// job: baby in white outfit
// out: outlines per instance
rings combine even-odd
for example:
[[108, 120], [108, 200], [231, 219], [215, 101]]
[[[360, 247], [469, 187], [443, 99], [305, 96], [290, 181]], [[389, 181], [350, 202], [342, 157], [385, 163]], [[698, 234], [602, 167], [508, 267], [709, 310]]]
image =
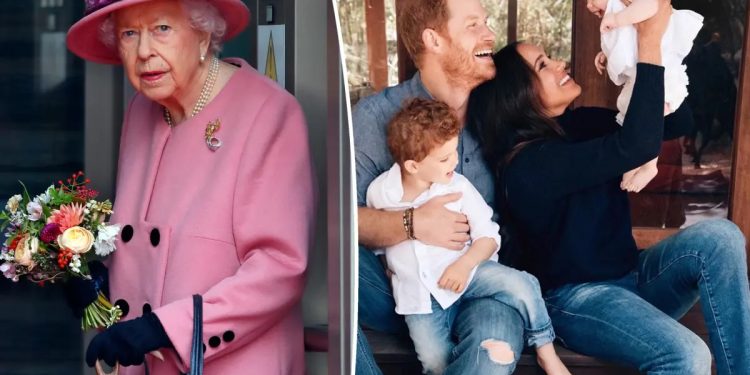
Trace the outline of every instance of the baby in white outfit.
[[[588, 10], [601, 18], [601, 52], [595, 57], [595, 64], [601, 75], [606, 61], [606, 69], [611, 80], [623, 89], [617, 99], [617, 107], [619, 111], [616, 118], [617, 122], [622, 125], [631, 97], [636, 74], [636, 66], [638, 58], [636, 29], [633, 25], [654, 16], [658, 9], [658, 0], [587, 0]], [[694, 40], [703, 24], [703, 16], [689, 10], [673, 10], [668, 27], [662, 38], [662, 63], [665, 68], [665, 82], [664, 115], [669, 114], [677, 110], [688, 94], [687, 88], [688, 79], [683, 61], [690, 51]], [[639, 192], [657, 175], [657, 158], [639, 167], [624, 174], [621, 185], [622, 189], [633, 192]]]

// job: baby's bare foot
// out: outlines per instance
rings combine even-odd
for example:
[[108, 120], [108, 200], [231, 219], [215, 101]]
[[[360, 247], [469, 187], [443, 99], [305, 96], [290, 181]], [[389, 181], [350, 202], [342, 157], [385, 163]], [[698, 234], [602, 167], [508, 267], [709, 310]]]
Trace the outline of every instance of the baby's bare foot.
[[633, 176], [638, 172], [639, 168], [635, 168], [623, 174], [623, 175], [620, 186], [622, 190], [630, 191], [629, 189]]
[[632, 177], [628, 182], [627, 191], [637, 193], [647, 186], [650, 181], [658, 174], [658, 168], [647, 165], [643, 165], [645, 166], [640, 167], [636, 173]]

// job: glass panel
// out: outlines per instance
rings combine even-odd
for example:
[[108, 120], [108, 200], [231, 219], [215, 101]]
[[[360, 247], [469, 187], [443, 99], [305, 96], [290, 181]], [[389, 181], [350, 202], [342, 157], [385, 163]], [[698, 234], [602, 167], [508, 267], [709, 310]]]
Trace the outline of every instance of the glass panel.
[[479, 0], [484, 7], [489, 17], [488, 22], [489, 27], [496, 33], [496, 50], [507, 44], [508, 28], [508, 0]]
[[[340, 28], [348, 76], [347, 77], [352, 102], [356, 102], [357, 99], [366, 96], [372, 92], [370, 82], [367, 47], [365, 9], [364, 10], [365, 1], [361, 0], [338, 0], [338, 8], [340, 24]], [[394, 9], [391, 5], [391, 13]]]
[[550, 57], [570, 62], [571, 58], [573, 2], [557, 0], [518, 0], [518, 19], [517, 34], [518, 40], [526, 40], [544, 46], [545, 50]]
[[[367, 54], [366, 22], [365, 17], [364, 0], [338, 0], [339, 19], [348, 76], [347, 77], [352, 104], [356, 104], [357, 100], [374, 92], [369, 81], [370, 81]], [[398, 78], [397, 34], [395, 8], [395, 0], [378, 0], [384, 1], [385, 9], [386, 43], [387, 52], [388, 80], [388, 85], [397, 85]], [[491, 29], [497, 33], [497, 49], [507, 44], [507, 18], [508, 0], [480, 0], [490, 16], [488, 22]]]
[[388, 59], [387, 63], [388, 69], [388, 86], [398, 84], [398, 65], [397, 42], [397, 32], [395, 8], [395, 0], [384, 0], [385, 6], [386, 40]]
[[[84, 63], [67, 51], [64, 41], [67, 30], [73, 21], [82, 15], [83, 1], [77, 0], [0, 0], [0, 6], [4, 10], [0, 14], [0, 43], [4, 46], [0, 61], [0, 180], [0, 204], [4, 206], [7, 198], [20, 192], [19, 180], [24, 182], [32, 194], [39, 193], [51, 183], [83, 168], [84, 142], [83, 103]], [[82, 347], [79, 321], [73, 317], [65, 303], [59, 286], [49, 285], [42, 288], [23, 281], [16, 283], [0, 278], [0, 314], [0, 330], [3, 336], [0, 346], [0, 367], [3, 373], [22, 374], [62, 373], [69, 374], [80, 373]]]
[[640, 193], [631, 195], [634, 226], [669, 228], [684, 227], [701, 220], [718, 217], [727, 218], [731, 175], [731, 161], [739, 67], [741, 59], [746, 15], [746, 0], [711, 1], [705, 0], [673, 0], [674, 9], [690, 9], [704, 16], [704, 26], [695, 41], [692, 49], [685, 62], [690, 83], [688, 87], [689, 93], [686, 103], [692, 109], [695, 125], [688, 135], [680, 139], [664, 142], [659, 159], [659, 175]]

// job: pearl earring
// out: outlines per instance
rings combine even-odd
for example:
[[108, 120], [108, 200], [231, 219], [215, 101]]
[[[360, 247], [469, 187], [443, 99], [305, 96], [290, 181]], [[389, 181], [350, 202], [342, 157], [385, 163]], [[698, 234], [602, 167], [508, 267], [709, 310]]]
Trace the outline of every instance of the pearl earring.
[[200, 61], [201, 63], [205, 62], [205, 55], [201, 55], [200, 57]]

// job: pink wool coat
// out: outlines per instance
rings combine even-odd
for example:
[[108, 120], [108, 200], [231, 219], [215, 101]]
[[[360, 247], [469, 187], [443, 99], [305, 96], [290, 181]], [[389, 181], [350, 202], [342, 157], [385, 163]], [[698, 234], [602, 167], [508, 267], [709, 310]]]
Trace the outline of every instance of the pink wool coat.
[[[303, 328], [299, 303], [302, 295], [314, 207], [313, 179], [305, 120], [298, 104], [291, 95], [240, 60], [232, 60], [241, 66], [220, 93], [196, 116], [170, 129], [163, 118], [161, 105], [137, 94], [128, 108], [122, 133], [115, 205], [111, 221], [124, 227], [109, 263], [111, 300], [128, 311], [123, 320], [135, 318], [148, 311], [156, 313], [175, 348], [161, 350], [167, 360], [162, 363], [148, 354], [147, 361], [151, 374], [176, 375], [186, 371], [189, 364], [193, 322], [192, 294], [203, 295], [203, 342], [205, 346], [205, 374], [304, 374]], [[221, 129], [214, 135], [224, 143], [216, 152], [209, 150], [204, 141], [205, 124], [216, 119], [221, 120]], [[144, 374], [144, 367], [122, 367], [121, 374]]]

